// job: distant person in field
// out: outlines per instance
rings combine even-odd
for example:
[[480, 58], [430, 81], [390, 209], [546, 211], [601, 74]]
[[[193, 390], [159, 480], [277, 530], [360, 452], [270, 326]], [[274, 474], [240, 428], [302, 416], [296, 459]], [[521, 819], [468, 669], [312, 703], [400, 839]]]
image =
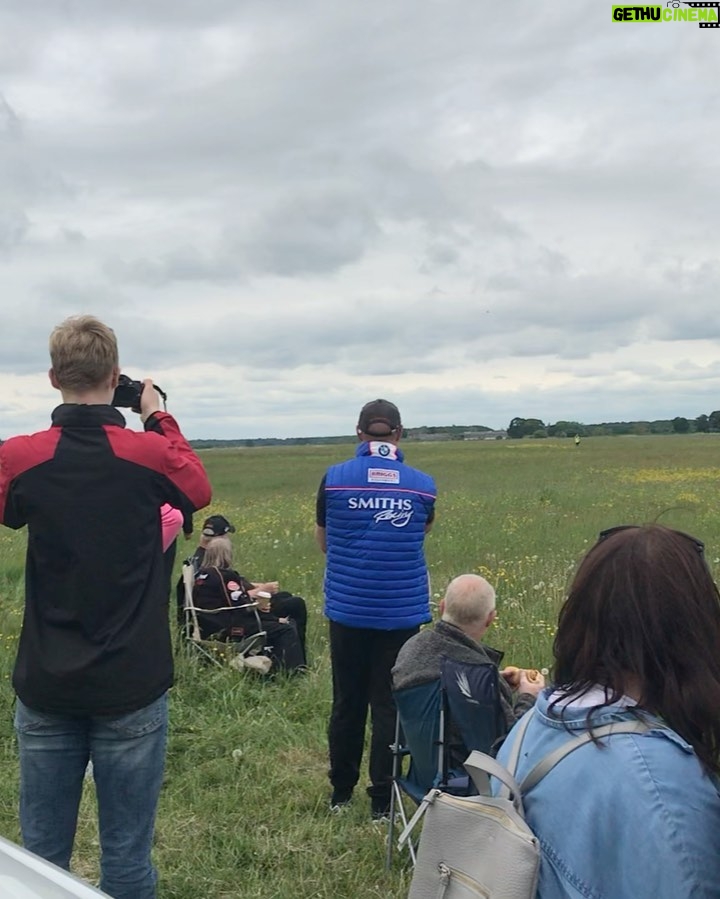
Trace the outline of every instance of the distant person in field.
[[574, 442], [576, 447], [580, 445], [581, 439], [579, 434], [576, 434], [574, 438]]
[[[260, 595], [264, 592], [260, 588], [268, 585], [254, 585], [232, 567], [232, 544], [228, 536], [212, 537], [207, 543], [202, 564], [195, 576], [193, 591], [193, 604], [198, 610], [197, 614], [202, 640], [213, 638], [233, 642], [258, 633], [261, 628], [266, 634], [266, 643], [270, 648], [275, 669], [292, 672], [305, 668], [305, 655], [294, 623], [288, 617], [280, 617], [271, 610], [271, 599]], [[257, 600], [260, 604], [258, 617], [252, 609], [241, 608], [250, 600]], [[230, 612], [217, 614], [215, 610], [228, 608]], [[205, 615], [200, 610], [209, 611]]]
[[52, 413], [52, 427], [32, 435], [8, 439], [0, 448], [0, 521], [11, 528], [28, 527], [24, 615], [13, 679], [17, 697], [15, 720], [20, 760], [20, 827], [26, 848], [65, 869], [70, 865], [86, 766], [92, 760], [98, 807], [101, 889], [116, 899], [156, 899], [156, 874], [151, 858], [156, 809], [163, 778], [168, 720], [168, 691], [173, 681], [173, 658], [168, 618], [168, 584], [164, 568], [160, 507], [166, 503], [188, 515], [210, 503], [211, 489], [205, 470], [172, 416], [162, 410], [151, 380], [145, 380], [139, 404], [144, 433], [127, 429], [124, 417], [112, 404], [120, 373], [115, 333], [96, 318], [85, 315], [67, 319], [50, 334], [50, 380], [64, 400]]
[[[250, 586], [254, 591], [270, 593], [269, 609], [277, 618], [288, 618], [294, 623], [301, 645], [304, 659], [307, 659], [306, 641], [307, 625], [307, 607], [304, 598], [284, 590], [280, 590], [279, 581], [259, 582], [253, 581]], [[207, 546], [217, 537], [223, 537], [236, 532], [235, 528], [224, 516], [218, 514], [210, 516], [204, 521], [200, 536], [200, 541], [188, 563], [192, 564], [195, 575], [203, 565]], [[185, 588], [182, 576], [177, 584], [178, 621], [182, 625], [184, 617]]]
[[[553, 685], [541, 692], [524, 736], [516, 777], [520, 783], [538, 761], [571, 739], [616, 722], [645, 721], [651, 729], [641, 734], [617, 734], [601, 737], [566, 756], [535, 786], [522, 794], [527, 821], [539, 840], [542, 854], [537, 899], [576, 899], [582, 897], [671, 899], [720, 896], [720, 714], [720, 598], [703, 555], [703, 543], [688, 535], [657, 525], [612, 528], [604, 532], [580, 563], [561, 611], [554, 646]], [[505, 764], [517, 733], [510, 732], [497, 758]]]
[[[503, 658], [503, 653], [488, 646], [483, 640], [488, 629], [496, 618], [496, 600], [494, 588], [484, 578], [474, 574], [463, 574], [451, 581], [440, 604], [441, 619], [432, 627], [424, 628], [401, 647], [392, 671], [394, 689], [401, 689], [440, 680], [442, 658], [470, 664], [492, 663], [498, 668]], [[525, 669], [511, 668], [500, 672], [500, 702], [505, 721], [505, 734], [509, 731], [516, 721], [533, 705], [545, 682], [541, 674], [533, 672], [534, 680]], [[454, 766], [461, 764], [469, 754], [461, 749], [451, 761]], [[454, 744], [462, 744], [457, 730], [450, 740]]]
[[400, 647], [418, 631], [419, 625], [430, 620], [428, 573], [423, 550], [425, 536], [434, 520], [436, 491], [432, 477], [405, 464], [399, 445], [402, 434], [401, 414], [393, 403], [380, 399], [367, 403], [360, 412], [356, 430], [359, 443], [353, 459], [331, 467], [323, 478], [317, 495], [316, 537], [327, 558], [325, 577], [325, 613], [329, 620], [333, 689], [333, 703], [329, 726], [330, 781], [332, 786], [330, 809], [338, 811], [348, 804], [359, 779], [368, 706], [371, 712], [372, 730], [369, 770], [372, 817], [380, 818], [388, 814], [391, 791], [395, 708], [392, 696], [391, 670]]

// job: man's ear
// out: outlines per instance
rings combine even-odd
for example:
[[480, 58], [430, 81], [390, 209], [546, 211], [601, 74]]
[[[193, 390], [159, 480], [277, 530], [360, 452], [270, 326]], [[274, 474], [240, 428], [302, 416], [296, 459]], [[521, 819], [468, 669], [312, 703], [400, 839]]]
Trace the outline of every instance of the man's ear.
[[61, 390], [61, 387], [58, 381], [55, 373], [52, 367], [48, 372], [49, 379], [52, 387], [58, 390]]
[[489, 614], [486, 621], [486, 628], [489, 628], [495, 620], [497, 616], [497, 612], [494, 608]]
[[120, 370], [118, 366], [114, 366], [112, 370], [110, 387], [111, 387], [113, 391], [117, 388], [120, 374]]
[[439, 607], [439, 613], [441, 617], [444, 613], [445, 609], [445, 601], [444, 597], [440, 600]]

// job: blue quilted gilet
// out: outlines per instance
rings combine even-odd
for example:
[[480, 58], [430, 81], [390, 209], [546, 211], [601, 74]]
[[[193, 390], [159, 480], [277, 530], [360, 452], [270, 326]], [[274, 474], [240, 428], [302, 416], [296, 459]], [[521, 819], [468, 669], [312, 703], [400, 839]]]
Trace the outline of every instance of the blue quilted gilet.
[[379, 441], [359, 443], [354, 459], [331, 467], [327, 472], [325, 485], [327, 562], [325, 579], [326, 615], [332, 620], [351, 627], [394, 630], [414, 627], [430, 620], [428, 574], [423, 548], [425, 529], [436, 498], [435, 484], [430, 476], [403, 463], [403, 454], [395, 445]]

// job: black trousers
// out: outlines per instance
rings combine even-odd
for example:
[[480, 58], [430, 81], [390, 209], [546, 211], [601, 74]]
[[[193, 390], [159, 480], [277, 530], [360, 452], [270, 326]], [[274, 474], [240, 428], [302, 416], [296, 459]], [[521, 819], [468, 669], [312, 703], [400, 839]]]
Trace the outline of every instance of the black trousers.
[[353, 628], [330, 621], [330, 643], [333, 690], [333, 701], [328, 733], [331, 784], [336, 791], [350, 793], [358, 782], [364, 744], [367, 712], [370, 707], [372, 728], [369, 767], [371, 785], [366, 792], [373, 798], [382, 800], [390, 798], [392, 775], [392, 753], [389, 747], [394, 740], [395, 720], [395, 707], [392, 695], [391, 671], [400, 648], [419, 628], [387, 631]]
[[280, 670], [291, 672], [305, 665], [305, 655], [294, 622], [285, 624], [275, 621], [263, 620], [263, 626], [267, 634], [267, 642], [270, 647], [274, 662]]
[[284, 591], [280, 591], [272, 596], [270, 602], [270, 607], [273, 614], [280, 618], [288, 617], [294, 622], [305, 660], [307, 659], [306, 645], [307, 611], [306, 604], [303, 598]]

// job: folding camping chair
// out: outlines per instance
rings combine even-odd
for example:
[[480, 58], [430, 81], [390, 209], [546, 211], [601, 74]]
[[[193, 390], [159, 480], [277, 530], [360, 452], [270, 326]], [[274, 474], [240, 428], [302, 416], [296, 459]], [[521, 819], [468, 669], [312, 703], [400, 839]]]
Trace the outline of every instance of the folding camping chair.
[[[472, 750], [493, 754], [497, 751], [499, 741], [507, 733], [507, 725], [500, 701], [499, 672], [494, 663], [462, 663], [443, 657], [441, 664], [441, 687], [445, 703], [446, 729], [448, 733], [445, 759], [450, 768], [443, 769], [443, 779], [445, 783], [459, 776], [465, 779], [465, 783], [469, 788], [469, 778], [462, 764]], [[452, 765], [453, 757], [458, 761], [456, 765]]]
[[[393, 745], [393, 777], [386, 859], [386, 868], [391, 867], [396, 817], [400, 818], [402, 830], [398, 846], [407, 844], [412, 864], [416, 862], [416, 849], [411, 834], [419, 817], [417, 812], [408, 820], [402, 796], [407, 796], [419, 808], [428, 790], [436, 787], [457, 795], [467, 795], [475, 790], [461, 763], [473, 749], [488, 753], [505, 732], [505, 723], [500, 701], [498, 669], [493, 663], [469, 664], [442, 658], [440, 679], [393, 692], [397, 711], [395, 741]], [[409, 756], [410, 760], [407, 776], [402, 774], [403, 759]]]
[[[431, 788], [441, 782], [445, 765], [445, 715], [440, 679], [394, 691], [393, 695], [396, 707], [395, 739], [391, 749], [393, 753], [393, 770], [387, 842], [386, 869], [391, 868], [396, 816], [400, 817], [402, 831], [407, 828], [408, 820], [402, 796], [407, 795], [417, 806]], [[409, 840], [408, 847], [413, 866], [416, 862], [415, 845]], [[402, 775], [403, 760], [409, 757], [408, 774]]]
[[[231, 644], [233, 660], [245, 660], [265, 650], [266, 634], [263, 629], [258, 610], [259, 605], [255, 600], [236, 606], [227, 606], [211, 610], [196, 607], [193, 600], [193, 588], [195, 580], [195, 571], [191, 562], [185, 562], [182, 567], [182, 579], [184, 587], [184, 601], [183, 612], [184, 618], [183, 635], [187, 645], [191, 646], [199, 655], [214, 664], [222, 668], [223, 662], [218, 658], [217, 641], [203, 639], [198, 614], [205, 616], [217, 616], [219, 631], [223, 629], [222, 622], [232, 621], [231, 616], [241, 610], [253, 610], [257, 625], [257, 632]], [[236, 661], [233, 667], [243, 667]]]

